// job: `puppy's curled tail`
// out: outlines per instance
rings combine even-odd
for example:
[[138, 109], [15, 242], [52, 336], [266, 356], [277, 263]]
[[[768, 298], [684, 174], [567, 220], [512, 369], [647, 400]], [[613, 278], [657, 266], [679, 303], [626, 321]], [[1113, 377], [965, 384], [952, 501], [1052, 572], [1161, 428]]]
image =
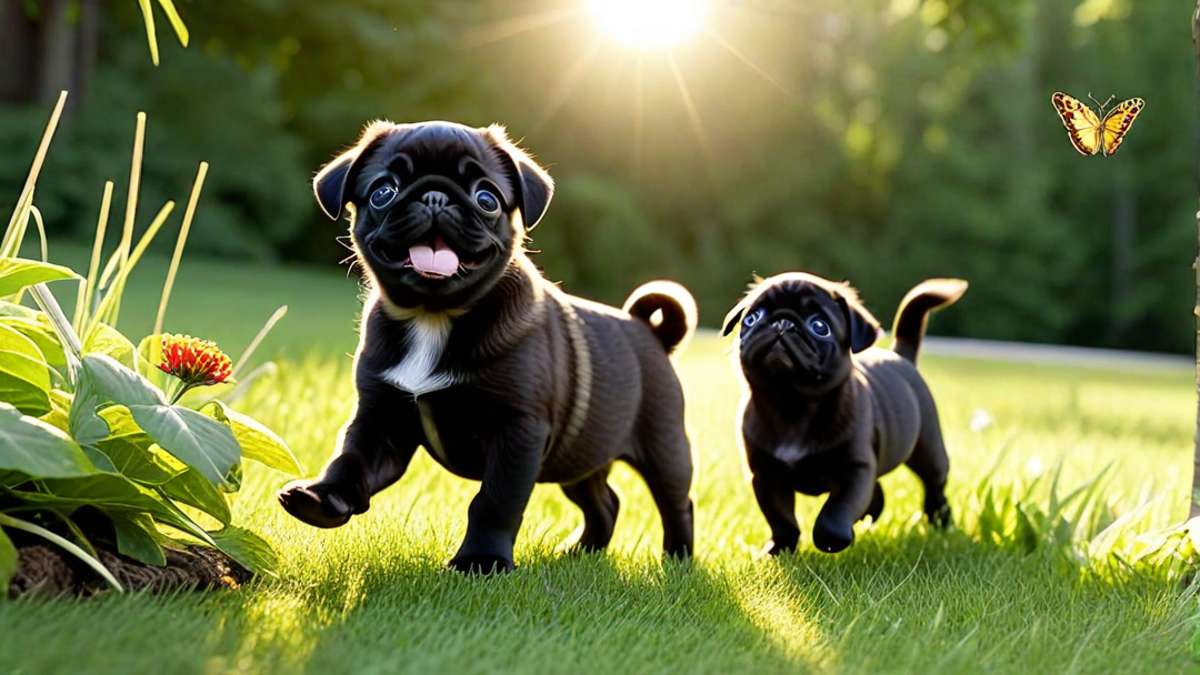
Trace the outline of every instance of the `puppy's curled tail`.
[[668, 354], [676, 352], [696, 331], [698, 311], [694, 299], [685, 287], [675, 282], [663, 280], [658, 280], [644, 284], [633, 291], [624, 304], [623, 310], [649, 324], [652, 330], [662, 343]]
[[892, 350], [903, 358], [916, 364], [920, 346], [925, 333], [929, 313], [939, 308], [952, 304], [959, 299], [968, 288], [968, 284], [964, 279], [928, 279], [909, 291], [901, 302], [894, 325]]

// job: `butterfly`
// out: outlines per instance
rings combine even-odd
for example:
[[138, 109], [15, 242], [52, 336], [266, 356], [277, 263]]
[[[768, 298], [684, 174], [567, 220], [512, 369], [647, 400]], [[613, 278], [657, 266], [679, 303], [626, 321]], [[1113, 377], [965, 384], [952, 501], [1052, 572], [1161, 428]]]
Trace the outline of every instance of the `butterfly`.
[[1090, 96], [1088, 96], [1098, 108], [1100, 116], [1085, 104], [1068, 94], [1057, 92], [1052, 95], [1052, 102], [1068, 132], [1071, 143], [1081, 154], [1090, 155], [1101, 153], [1106, 157], [1115, 153], [1133, 123], [1145, 106], [1142, 98], [1132, 98], [1119, 103], [1105, 114], [1105, 109], [1114, 97], [1110, 97], [1103, 105]]

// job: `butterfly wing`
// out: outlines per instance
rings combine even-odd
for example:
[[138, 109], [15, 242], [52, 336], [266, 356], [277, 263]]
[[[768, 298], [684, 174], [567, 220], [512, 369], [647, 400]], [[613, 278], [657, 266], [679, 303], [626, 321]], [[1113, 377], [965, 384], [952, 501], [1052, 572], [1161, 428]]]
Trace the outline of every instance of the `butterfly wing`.
[[1069, 138], [1076, 150], [1085, 155], [1093, 155], [1100, 151], [1102, 146], [1101, 123], [1096, 114], [1086, 105], [1074, 97], [1061, 92], [1055, 92], [1052, 97], [1052, 102], [1068, 132]]
[[1103, 154], [1107, 156], [1114, 154], [1122, 142], [1129, 129], [1144, 107], [1144, 101], [1140, 98], [1133, 98], [1125, 101], [1116, 106], [1106, 114], [1102, 122]]

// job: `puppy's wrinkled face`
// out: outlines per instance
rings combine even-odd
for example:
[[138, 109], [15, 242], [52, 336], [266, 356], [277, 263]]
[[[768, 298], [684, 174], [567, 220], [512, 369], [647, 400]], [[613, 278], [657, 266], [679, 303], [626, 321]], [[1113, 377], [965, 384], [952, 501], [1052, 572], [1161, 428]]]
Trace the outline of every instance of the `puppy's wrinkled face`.
[[752, 389], [792, 392], [813, 396], [823, 395], [846, 381], [852, 369], [852, 352], [862, 351], [874, 343], [879, 323], [860, 304], [854, 291], [848, 286], [803, 273], [788, 273], [764, 280], [726, 317], [725, 334], [739, 327], [739, 357], [743, 372]]
[[466, 307], [480, 298], [492, 288], [522, 244], [527, 224], [531, 228], [544, 210], [553, 187], [549, 177], [509, 141], [500, 127], [476, 129], [444, 121], [399, 125], [380, 121], [368, 127], [358, 145], [324, 168], [313, 184], [322, 207], [335, 219], [349, 203], [353, 220], [351, 235], [357, 253], [386, 299], [399, 308], [423, 307], [433, 311]]

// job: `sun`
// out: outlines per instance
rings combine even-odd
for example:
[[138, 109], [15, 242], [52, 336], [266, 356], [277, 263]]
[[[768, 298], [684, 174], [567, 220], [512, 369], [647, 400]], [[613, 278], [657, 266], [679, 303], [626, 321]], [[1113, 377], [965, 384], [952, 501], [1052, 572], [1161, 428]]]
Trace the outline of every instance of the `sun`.
[[589, 0], [589, 10], [601, 28], [616, 41], [638, 48], [648, 50], [666, 49], [680, 44], [703, 30], [708, 8], [707, 0]]

